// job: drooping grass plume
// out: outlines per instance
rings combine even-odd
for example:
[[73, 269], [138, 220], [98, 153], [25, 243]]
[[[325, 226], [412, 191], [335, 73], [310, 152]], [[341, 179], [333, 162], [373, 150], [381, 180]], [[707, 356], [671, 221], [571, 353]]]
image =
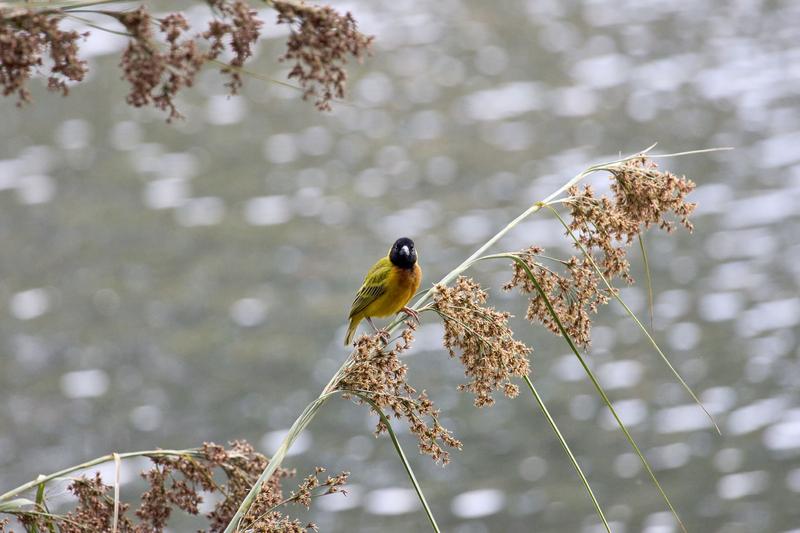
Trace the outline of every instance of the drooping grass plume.
[[458, 386], [459, 390], [472, 392], [475, 396], [474, 404], [477, 408], [494, 404], [493, 392], [500, 390], [510, 399], [519, 395], [519, 386], [512, 382], [514, 378], [527, 377], [530, 371], [529, 354], [533, 351], [523, 343], [513, 338], [513, 333], [508, 324], [510, 314], [485, 306], [489, 294], [473, 279], [460, 276], [452, 288], [438, 283], [434, 288], [432, 309], [442, 318], [444, 329], [443, 344], [452, 358], [459, 358], [470, 381]]
[[[15, 515], [28, 532], [58, 531], [62, 533], [107, 532], [130, 533], [158, 533], [167, 529], [175, 510], [198, 516], [205, 493], [219, 495], [218, 501], [204, 516], [208, 524], [207, 533], [219, 532], [224, 529], [256, 478], [269, 461], [245, 441], [235, 441], [227, 448], [207, 442], [199, 449], [136, 452], [106, 456], [38, 479], [0, 496], [0, 513]], [[293, 476], [294, 471], [278, 469], [263, 487], [244, 521], [253, 532], [304, 531], [317, 527], [312, 524], [305, 524], [285, 514], [285, 505], [294, 503], [308, 508], [315, 497], [341, 492], [349, 474], [345, 472], [319, 479], [325, 468], [317, 467], [288, 497], [284, 497], [282, 485], [284, 480]], [[47, 506], [46, 489], [49, 482], [102, 463], [132, 457], [148, 457], [154, 465], [141, 474], [147, 485], [133, 514], [131, 504], [119, 501], [117, 480], [113, 485], [107, 485], [99, 475], [72, 477], [68, 489], [75, 498], [75, 507], [63, 513], [55, 514]], [[36, 501], [11, 497], [37, 487]]]
[[[264, 24], [255, 8], [246, 0], [206, 0], [213, 17], [207, 28], [192, 28], [181, 12], [172, 12], [160, 18], [155, 16], [146, 2], [138, 2], [133, 8], [119, 9], [115, 6], [120, 0], [66, 0], [45, 2], [0, 1], [0, 85], [4, 96], [17, 95], [19, 105], [30, 101], [29, 81], [44, 68], [46, 55], [52, 60], [47, 74], [49, 88], [68, 95], [70, 83], [81, 82], [89, 65], [78, 57], [82, 39], [90, 34], [60, 30], [60, 23], [66, 17], [72, 17], [94, 31], [105, 31], [130, 38], [118, 64], [130, 88], [125, 100], [133, 107], [152, 106], [167, 113], [167, 122], [182, 117], [176, 101], [177, 95], [194, 84], [197, 74], [207, 65], [216, 65], [229, 80], [225, 85], [231, 94], [237, 94], [242, 87], [245, 62], [254, 54]], [[305, 99], [313, 97], [319, 110], [331, 110], [331, 101], [345, 97], [347, 78], [345, 67], [350, 56], [360, 62], [367, 54], [373, 38], [359, 32], [354, 17], [349, 13], [342, 15], [329, 6], [317, 6], [289, 0], [270, 0], [265, 3], [277, 12], [277, 23], [292, 26], [286, 51], [278, 60], [294, 62], [288, 78], [298, 80]], [[117, 21], [119, 28], [105, 28], [80, 16], [85, 13], [107, 16]]]
[[[363, 395], [371, 399], [370, 405], [380, 413], [388, 411], [396, 418], [405, 420], [411, 433], [417, 438], [420, 452], [430, 456], [437, 462], [444, 464], [449, 463], [449, 453], [446, 448], [460, 449], [462, 445], [439, 421], [439, 411], [424, 390], [419, 395], [407, 381], [407, 365], [399, 360], [399, 356], [411, 347], [415, 325], [409, 321], [399, 340], [389, 350], [378, 335], [369, 336], [363, 335], [355, 342], [355, 350], [347, 367], [336, 385], [336, 389], [344, 392], [347, 397], [350, 391], [356, 391], [361, 394], [355, 397], [357, 402], [363, 402]], [[383, 418], [379, 417], [375, 432], [376, 436], [389, 430]]]
[[0, 4], [0, 84], [4, 96], [17, 95], [19, 105], [32, 100], [27, 85], [34, 72], [44, 65], [45, 54], [49, 55], [52, 62], [48, 76], [48, 89], [60, 92], [64, 95], [68, 94], [68, 81], [78, 82], [84, 79], [87, 69], [87, 63], [78, 57], [79, 41], [86, 35], [73, 31], [64, 31], [59, 28], [60, 17], [48, 12], [41, 12], [7, 9]]
[[286, 51], [280, 60], [294, 63], [288, 77], [297, 79], [304, 91], [304, 99], [314, 98], [317, 109], [324, 110], [331, 110], [330, 102], [334, 99], [344, 97], [347, 83], [347, 72], [344, 68], [350, 55], [360, 62], [367, 53], [374, 38], [359, 32], [354, 17], [348, 12], [343, 16], [328, 6], [314, 6], [300, 2], [280, 0], [268, 1], [278, 12], [278, 23], [290, 24], [291, 30]]
[[[588, 261], [573, 256], [566, 260], [543, 259], [544, 249], [534, 246], [517, 254], [529, 269], [533, 271], [545, 294], [555, 309], [558, 316], [567, 327], [571, 337], [580, 346], [588, 349], [591, 339], [592, 315], [597, 313], [599, 306], [608, 302], [609, 294], [599, 288], [597, 276]], [[560, 335], [560, 330], [545, 301], [523, 267], [515, 262], [512, 266], [512, 279], [502, 287], [507, 291], [517, 287], [524, 293], [531, 295], [525, 317], [530, 321], [540, 323], [553, 333]]]

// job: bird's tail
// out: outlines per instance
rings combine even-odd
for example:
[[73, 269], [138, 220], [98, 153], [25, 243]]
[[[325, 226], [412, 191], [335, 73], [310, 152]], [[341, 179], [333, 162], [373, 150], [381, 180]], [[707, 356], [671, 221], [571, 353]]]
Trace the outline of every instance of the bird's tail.
[[355, 334], [358, 325], [360, 321], [354, 318], [351, 318], [347, 333], [345, 339], [344, 345], [348, 347], [351, 343]]

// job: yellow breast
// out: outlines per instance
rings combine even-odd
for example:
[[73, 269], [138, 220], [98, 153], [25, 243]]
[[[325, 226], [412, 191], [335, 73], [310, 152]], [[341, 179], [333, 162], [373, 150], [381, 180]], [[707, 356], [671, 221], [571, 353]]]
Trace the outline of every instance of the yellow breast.
[[405, 306], [417, 291], [421, 282], [422, 272], [420, 266], [415, 264], [413, 269], [403, 269], [393, 266], [386, 280], [386, 291], [367, 307], [364, 311], [363, 315], [369, 317], [383, 317], [395, 314]]

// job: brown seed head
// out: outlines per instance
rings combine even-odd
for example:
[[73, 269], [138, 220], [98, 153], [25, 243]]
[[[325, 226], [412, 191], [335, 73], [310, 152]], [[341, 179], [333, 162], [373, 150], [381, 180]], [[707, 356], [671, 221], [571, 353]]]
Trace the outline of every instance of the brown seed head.
[[[696, 204], [686, 202], [685, 197], [694, 189], [694, 183], [684, 177], [679, 178], [670, 173], [659, 171], [656, 164], [645, 157], [641, 156], [604, 169], [611, 174], [613, 197], [596, 197], [591, 186], [587, 185], [580, 189], [576, 186], [569, 188], [569, 197], [565, 200], [570, 212], [569, 229], [579, 242], [576, 247], [584, 249], [592, 260], [584, 255], [563, 260], [544, 258], [542, 248], [532, 247], [518, 254], [534, 275], [566, 331], [577, 345], [587, 348], [590, 343], [592, 315], [614, 295], [608, 288], [597, 271], [596, 264], [610, 285], [616, 277], [633, 284], [627, 253], [630, 245], [641, 232], [655, 224], [669, 232], [675, 224], [667, 218], [670, 213], [679, 218], [682, 225], [691, 232], [692, 226], [688, 219]], [[560, 335], [561, 331], [541, 295], [522, 267], [514, 262], [512, 279], [505, 286], [506, 291], [516, 287], [531, 296], [526, 316], [529, 320], [539, 322], [551, 331]]]
[[343, 16], [328, 6], [313, 6], [302, 3], [277, 0], [273, 4], [278, 13], [278, 23], [285, 23], [291, 25], [291, 34], [287, 43], [287, 50], [280, 60], [295, 62], [288, 78], [296, 78], [304, 90], [304, 99], [315, 97], [317, 109], [330, 110], [330, 101], [335, 98], [343, 98], [345, 94], [347, 74], [344, 68], [349, 55], [360, 61], [367, 52], [374, 37], [362, 35], [357, 29], [355, 20], [349, 12]]
[[67, 81], [81, 81], [87, 70], [86, 62], [78, 58], [78, 41], [83, 35], [73, 31], [60, 31], [59, 24], [61, 17], [54, 11], [13, 10], [0, 8], [0, 83], [5, 97], [17, 92], [19, 104], [29, 101], [31, 97], [26, 85], [33, 72], [43, 65], [42, 57], [48, 49], [52, 63], [48, 80], [48, 89], [61, 92], [65, 96], [68, 92]]
[[474, 405], [481, 407], [494, 404], [492, 393], [501, 389], [508, 397], [515, 397], [519, 391], [518, 387], [510, 381], [515, 377], [527, 376], [530, 371], [529, 354], [533, 351], [523, 343], [513, 338], [513, 333], [508, 324], [509, 314], [486, 306], [487, 294], [475, 280], [461, 276], [452, 287], [437, 285], [434, 290], [434, 307], [443, 319], [445, 332], [443, 342], [451, 357], [459, 356], [469, 382], [459, 386], [459, 390], [467, 390], [475, 395]]
[[[406, 381], [407, 366], [399, 360], [399, 355], [410, 348], [416, 326], [413, 322], [407, 321], [406, 328], [391, 350], [387, 351], [378, 335], [372, 336], [363, 335], [355, 342], [355, 350], [350, 362], [337, 386], [338, 390], [359, 392], [367, 395], [382, 411], [391, 413], [397, 418], [406, 420], [410, 430], [418, 439], [420, 452], [429, 455], [436, 461], [445, 464], [449, 461], [449, 454], [443, 446], [460, 449], [462, 445], [439, 421], [439, 411], [423, 390], [420, 394]], [[376, 436], [388, 430], [383, 421], [379, 419], [375, 432]], [[360, 398], [354, 396], [356, 403], [364, 403]]]

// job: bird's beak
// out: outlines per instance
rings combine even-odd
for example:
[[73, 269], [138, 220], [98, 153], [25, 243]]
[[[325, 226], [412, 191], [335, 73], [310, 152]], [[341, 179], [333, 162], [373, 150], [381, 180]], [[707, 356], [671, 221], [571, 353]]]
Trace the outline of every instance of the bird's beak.
[[405, 245], [401, 247], [400, 251], [401, 255], [406, 255], [406, 256], [410, 255], [410, 250], [408, 246], [406, 245]]

